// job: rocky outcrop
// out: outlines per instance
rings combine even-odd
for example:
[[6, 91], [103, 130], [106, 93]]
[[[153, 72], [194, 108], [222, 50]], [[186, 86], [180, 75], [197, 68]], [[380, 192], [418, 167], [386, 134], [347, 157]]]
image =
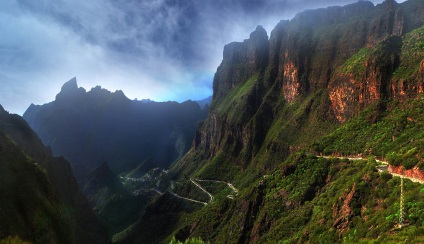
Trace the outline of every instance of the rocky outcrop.
[[[251, 119], [254, 116], [262, 102], [261, 99], [265, 90], [263, 83], [262, 74], [264, 73], [269, 61], [269, 45], [267, 33], [262, 26], [258, 26], [255, 31], [251, 33], [250, 38], [240, 43], [236, 42], [227, 45], [224, 49], [223, 60], [215, 75], [213, 84], [214, 92], [213, 100], [216, 102], [212, 103], [209, 115], [208, 120], [201, 124], [202, 129], [197, 131], [193, 144], [194, 148], [203, 151], [204, 158], [212, 158], [222, 149], [231, 155], [238, 156], [244, 147], [249, 152], [243, 160], [235, 160], [241, 167], [254, 153], [254, 141], [261, 137], [257, 135], [264, 130], [257, 128], [268, 123], [259, 124]], [[243, 85], [242, 91], [236, 95], [239, 99], [232, 104], [225, 104], [221, 103], [231, 90], [236, 87], [239, 88]], [[234, 113], [230, 114], [225, 114], [227, 108], [232, 106]]]

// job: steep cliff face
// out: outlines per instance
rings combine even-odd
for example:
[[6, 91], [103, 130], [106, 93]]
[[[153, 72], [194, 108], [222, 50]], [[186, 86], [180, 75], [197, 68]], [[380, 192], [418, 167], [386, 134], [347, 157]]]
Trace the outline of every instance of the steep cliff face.
[[395, 2], [387, 1], [375, 8], [372, 3], [365, 1], [342, 7], [333, 7], [319, 10], [309, 11], [299, 14], [292, 20], [279, 25], [273, 32], [270, 42], [281, 44], [278, 50], [279, 59], [275, 60], [274, 68], [278, 67], [277, 80], [282, 82], [283, 95], [289, 103], [294, 101], [301, 94], [305, 94], [321, 88], [326, 88], [336, 69], [353, 54], [365, 46], [373, 46], [386, 36], [403, 34], [405, 22], [402, 13]]
[[[420, 31], [410, 32], [424, 23], [423, 18], [416, 13], [424, 10], [424, 4], [419, 1], [410, 1], [400, 4], [392, 0], [388, 0], [374, 7], [371, 2], [363, 1], [342, 7], [334, 7], [303, 12], [290, 21], [281, 21], [272, 32], [269, 40], [266, 40], [266, 32], [259, 26], [247, 41], [240, 43], [233, 43], [225, 47], [223, 59], [214, 79], [214, 98], [208, 118], [196, 135], [194, 148], [204, 152], [202, 157], [210, 159], [222, 152], [228, 152], [236, 163], [243, 167], [265, 146], [271, 149], [275, 143], [266, 143], [265, 138], [270, 135], [272, 127], [281, 116], [297, 116], [291, 112], [287, 112], [291, 106], [298, 106], [308, 109], [314, 108], [314, 117], [321, 121], [333, 121], [344, 122], [371, 104], [390, 98], [410, 97], [423, 91], [422, 60], [421, 41]], [[311, 113], [303, 111], [304, 115], [293, 123], [312, 120]], [[415, 59], [411, 61], [410, 55], [413, 51]], [[395, 75], [403, 72], [409, 75]], [[288, 137], [287, 144], [293, 144]], [[279, 147], [289, 147], [280, 143]]]
[[403, 100], [417, 95], [423, 92], [422, 65], [422, 61], [424, 58], [424, 46], [423, 42], [424, 32], [422, 27], [414, 30], [401, 37], [393, 35], [385, 38], [371, 48], [364, 48], [347, 60], [338, 70], [332, 78], [329, 85], [329, 92], [332, 103], [332, 107], [339, 121], [344, 122], [356, 114], [363, 108], [384, 98], [393, 98]]
[[402, 45], [402, 39], [397, 36], [392, 36], [386, 38], [372, 48], [364, 48], [350, 58], [339, 68], [330, 81], [329, 86], [329, 96], [332, 104], [332, 108], [338, 121], [344, 122], [353, 116], [358, 114], [362, 109], [374, 103], [391, 96], [390, 89], [390, 80], [393, 72], [399, 65], [399, 56]]
[[223, 58], [222, 64], [218, 67], [213, 84], [213, 100], [221, 99], [234, 87], [242, 83], [256, 73], [257, 71], [265, 68], [268, 60], [268, 37], [266, 31], [262, 26], [258, 26], [254, 32], [250, 36], [250, 38], [241, 43], [234, 42], [229, 44], [224, 47]]
[[[195, 137], [194, 143], [194, 147], [204, 151], [207, 157], [214, 157], [222, 146], [227, 151], [238, 154], [242, 148], [248, 148], [252, 149], [251, 141], [253, 136], [251, 131], [261, 131], [258, 129], [254, 130], [245, 128], [247, 122], [251, 127], [255, 127], [254, 123], [249, 122], [256, 112], [261, 102], [259, 99], [260, 95], [265, 91], [262, 85], [262, 76], [268, 63], [268, 50], [269, 46], [267, 32], [259, 25], [256, 30], [250, 35], [250, 38], [241, 43], [232, 43], [224, 47], [224, 58], [216, 73], [214, 80], [214, 101], [211, 105], [211, 112], [208, 120], [203, 123], [203, 129], [198, 131]], [[232, 113], [226, 113], [231, 109]]]

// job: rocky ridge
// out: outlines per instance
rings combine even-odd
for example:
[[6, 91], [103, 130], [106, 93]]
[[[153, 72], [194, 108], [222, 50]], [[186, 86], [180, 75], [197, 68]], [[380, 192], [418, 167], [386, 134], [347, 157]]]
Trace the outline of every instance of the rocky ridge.
[[[390, 98], [406, 98], [421, 93], [424, 82], [421, 63], [418, 70], [407, 77], [399, 79], [393, 74], [405, 65], [407, 58], [403, 53], [408, 47], [404, 46], [402, 40], [410, 38], [406, 34], [424, 23], [423, 17], [417, 14], [424, 9], [423, 3], [419, 1], [409, 1], [399, 4], [392, 0], [387, 0], [375, 7], [371, 2], [363, 1], [342, 7], [332, 7], [300, 13], [290, 21], [281, 21], [271, 33], [269, 40], [265, 31], [260, 26], [252, 33], [250, 38], [240, 43], [231, 43], [224, 48], [223, 60], [214, 78], [214, 98], [208, 118], [196, 134], [194, 148], [203, 154], [204, 158], [213, 159], [218, 153], [227, 152], [242, 167], [254, 157], [263, 146], [280, 148], [286, 151], [290, 150], [290, 139], [286, 144], [262, 145], [274, 122], [288, 106], [299, 105], [309, 107], [322, 122], [343, 123], [369, 105]], [[314, 98], [311, 98], [311, 94], [320, 94]], [[422, 53], [417, 58], [423, 58]]]

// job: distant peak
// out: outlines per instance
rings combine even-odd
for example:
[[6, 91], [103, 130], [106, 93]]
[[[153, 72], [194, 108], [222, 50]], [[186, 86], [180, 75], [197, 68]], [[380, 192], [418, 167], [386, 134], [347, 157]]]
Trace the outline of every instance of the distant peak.
[[66, 91], [64, 92], [69, 91], [77, 91], [78, 89], [77, 81], [76, 77], [75, 77], [71, 79], [64, 84], [61, 89], [61, 92]]
[[119, 96], [123, 96], [126, 97], [123, 91], [121, 90], [116, 90], [115, 93], [115, 95]]
[[85, 89], [81, 88], [81, 89], [78, 88], [76, 76], [68, 81], [63, 85], [59, 94], [57, 94], [56, 99], [57, 100], [68, 99], [78, 97], [76, 96], [80, 93], [85, 93]]
[[[33, 103], [31, 103], [27, 110], [31, 110], [36, 108], [37, 106]], [[0, 106], [1, 106], [1, 105], [0, 104]]]
[[99, 91], [103, 89], [100, 85], [99, 85], [98, 85], [94, 87], [90, 90]]
[[141, 103], [151, 103], [155, 101], [148, 99], [143, 99], [139, 101], [143, 102]]

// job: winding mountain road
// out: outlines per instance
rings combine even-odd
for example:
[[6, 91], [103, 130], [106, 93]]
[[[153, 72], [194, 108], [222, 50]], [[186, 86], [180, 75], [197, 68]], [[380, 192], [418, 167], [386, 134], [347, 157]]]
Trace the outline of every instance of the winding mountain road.
[[196, 181], [204, 182], [208, 182], [223, 183], [227, 185], [236, 195], [238, 194], [239, 190], [232, 185], [231, 183], [223, 181], [215, 180], [204, 180], [196, 179]]
[[[393, 176], [411, 180], [413, 182], [424, 184], [424, 181], [416, 178], [406, 176], [401, 174], [395, 173], [390, 170], [388, 166], [389, 165], [388, 162], [379, 160], [376, 159], [376, 162], [381, 164], [375, 167], [380, 172], [385, 172], [389, 173]], [[319, 157], [325, 158], [327, 159], [334, 158], [343, 159], [347, 159], [352, 161], [359, 160], [367, 160], [361, 157], [342, 157], [322, 156], [316, 156]]]
[[189, 180], [194, 184], [200, 189], [204, 192], [209, 195], [210, 199], [209, 203], [210, 202], [214, 201], [213, 200], [213, 195], [210, 193], [199, 184], [192, 179]]
[[181, 196], [173, 192], [169, 192], [176, 197], [184, 200], [193, 202], [205, 205], [205, 206], [209, 203], [199, 201], [197, 200], [184, 197]]

